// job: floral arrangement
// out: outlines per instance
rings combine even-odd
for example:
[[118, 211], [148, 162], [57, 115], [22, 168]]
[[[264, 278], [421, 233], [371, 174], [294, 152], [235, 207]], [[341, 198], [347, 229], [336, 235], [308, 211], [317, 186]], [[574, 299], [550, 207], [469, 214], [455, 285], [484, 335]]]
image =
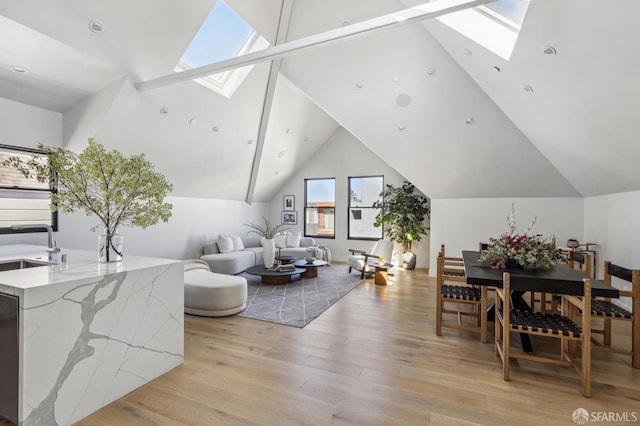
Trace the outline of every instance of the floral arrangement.
[[560, 251], [556, 249], [553, 241], [550, 242], [542, 238], [542, 235], [529, 233], [535, 223], [536, 219], [535, 217], [523, 234], [518, 234], [515, 218], [515, 208], [512, 204], [512, 209], [511, 214], [508, 218], [510, 231], [501, 235], [497, 238], [490, 238], [488, 248], [482, 251], [479, 261], [483, 266], [495, 269], [502, 269], [511, 266], [515, 266], [530, 270], [540, 269], [543, 270], [549, 269], [555, 266], [556, 262], [562, 258]]

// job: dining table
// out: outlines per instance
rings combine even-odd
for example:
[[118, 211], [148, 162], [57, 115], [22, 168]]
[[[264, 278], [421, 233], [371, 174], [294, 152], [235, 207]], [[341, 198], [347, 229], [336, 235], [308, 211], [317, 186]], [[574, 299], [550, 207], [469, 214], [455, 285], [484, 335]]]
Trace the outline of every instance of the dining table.
[[[585, 278], [590, 278], [580, 272], [569, 267], [563, 263], [557, 263], [553, 268], [545, 270], [530, 270], [514, 267], [503, 269], [495, 269], [481, 265], [479, 261], [480, 251], [462, 251], [466, 282], [472, 285], [481, 285], [502, 288], [503, 272], [510, 273], [511, 303], [515, 309], [532, 309], [522, 296], [528, 292], [536, 292], [556, 294], [582, 296]], [[591, 278], [591, 291], [593, 297], [620, 298], [618, 289], [603, 282]], [[521, 341], [523, 350], [528, 353], [534, 353], [527, 334], [520, 334]], [[492, 305], [489, 309], [493, 309]]]

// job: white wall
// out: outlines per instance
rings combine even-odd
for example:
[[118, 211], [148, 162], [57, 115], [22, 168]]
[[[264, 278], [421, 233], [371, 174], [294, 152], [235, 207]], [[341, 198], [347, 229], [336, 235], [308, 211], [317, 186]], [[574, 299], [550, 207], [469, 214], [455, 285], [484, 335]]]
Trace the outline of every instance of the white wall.
[[[284, 195], [295, 195], [295, 208], [298, 214], [298, 226], [288, 226], [295, 231], [304, 231], [304, 178], [336, 178], [336, 239], [317, 239], [318, 244], [325, 245], [331, 250], [333, 259], [337, 261], [346, 261], [350, 248], [365, 250], [371, 250], [374, 241], [347, 240], [347, 227], [348, 177], [384, 175], [384, 184], [402, 185], [404, 178], [358, 140], [343, 128], [339, 128], [329, 140], [316, 152], [311, 161], [301, 168], [275, 196], [270, 204], [270, 219], [275, 223], [280, 223]], [[428, 236], [423, 236], [421, 243], [414, 243], [412, 248], [417, 256], [417, 267], [428, 267], [429, 249]]]
[[62, 139], [63, 117], [61, 113], [51, 111], [0, 98], [0, 144], [12, 145], [21, 147], [36, 148], [38, 143], [42, 143], [54, 147], [62, 146]]
[[[208, 240], [216, 240], [220, 232], [232, 232], [244, 236], [248, 229], [243, 223], [259, 221], [267, 211], [267, 203], [256, 203], [252, 205], [237, 201], [188, 198], [168, 197], [167, 201], [173, 204], [172, 216], [166, 224], [162, 222], [146, 229], [125, 227], [119, 230], [124, 237], [124, 248], [125, 254], [178, 259], [197, 258]], [[94, 216], [88, 217], [82, 211], [69, 215], [60, 214], [60, 232], [55, 234], [59, 247], [92, 250], [97, 250], [97, 241], [100, 228], [95, 233], [89, 230], [99, 223]], [[46, 241], [43, 235], [39, 241]]]
[[[616, 264], [629, 268], [640, 268], [640, 256], [638, 256], [638, 241], [640, 241], [640, 191], [629, 192], [585, 198], [585, 240], [596, 243], [598, 262], [598, 278], [603, 277], [603, 261], [609, 260]], [[615, 287], [630, 289], [630, 284], [623, 281], [614, 280]], [[630, 301], [623, 299], [623, 303], [630, 307]]]
[[[445, 244], [447, 253], [454, 256], [460, 254], [460, 250], [477, 250], [479, 241], [488, 242], [488, 237], [497, 236], [509, 230], [507, 218], [510, 214], [512, 202], [517, 210], [515, 216], [519, 231], [524, 231], [532, 220], [537, 217], [536, 223], [530, 232], [550, 237], [554, 233], [558, 245], [563, 246], [567, 239], [572, 238], [584, 241], [583, 231], [584, 203], [583, 198], [488, 198], [486, 199], [434, 199], [430, 202], [432, 206], [431, 221], [431, 264], [435, 265], [435, 260], [441, 244]], [[435, 275], [436, 271], [433, 267], [429, 274]]]

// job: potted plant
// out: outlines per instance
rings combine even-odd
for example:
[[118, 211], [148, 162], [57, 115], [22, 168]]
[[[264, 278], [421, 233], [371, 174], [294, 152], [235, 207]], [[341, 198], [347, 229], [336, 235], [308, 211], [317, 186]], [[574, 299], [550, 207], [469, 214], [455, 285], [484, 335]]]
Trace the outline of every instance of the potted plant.
[[251, 228], [246, 234], [254, 233], [262, 237], [261, 244], [263, 247], [263, 260], [266, 268], [271, 268], [275, 262], [275, 246], [274, 237], [281, 232], [289, 230], [282, 225], [277, 225], [273, 226], [267, 218], [263, 217], [264, 225], [259, 225], [251, 223], [245, 225]]
[[117, 233], [120, 226], [137, 226], [144, 228], [162, 221], [167, 222], [171, 214], [172, 205], [163, 200], [173, 188], [163, 175], [155, 172], [152, 164], [144, 158], [144, 154], [136, 155], [126, 158], [117, 150], [107, 151], [91, 137], [87, 147], [79, 154], [63, 148], [52, 148], [39, 143], [39, 149], [43, 152], [43, 156], [36, 156], [26, 162], [18, 157], [10, 157], [2, 165], [15, 167], [26, 177], [35, 178], [40, 182], [49, 182], [53, 190], [51, 197], [52, 209], [70, 213], [83, 209], [87, 215], [96, 215], [104, 228], [103, 233], [99, 238], [99, 260], [103, 262], [117, 261], [122, 259], [122, 237]]
[[374, 227], [384, 226], [384, 234], [392, 241], [402, 246], [403, 252], [403, 266], [407, 269], [415, 269], [416, 255], [411, 251], [413, 241], [421, 241], [422, 235], [426, 235], [429, 229], [424, 223], [425, 217], [429, 217], [430, 211], [428, 200], [425, 196], [416, 193], [416, 186], [405, 180], [400, 188], [389, 184], [384, 191], [380, 193], [381, 200], [374, 202], [373, 207], [381, 210], [375, 218]]

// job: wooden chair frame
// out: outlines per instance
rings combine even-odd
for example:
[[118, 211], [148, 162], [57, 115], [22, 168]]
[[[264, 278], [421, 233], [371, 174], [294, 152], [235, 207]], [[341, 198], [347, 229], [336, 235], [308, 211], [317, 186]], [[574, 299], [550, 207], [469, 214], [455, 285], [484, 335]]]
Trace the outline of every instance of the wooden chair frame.
[[[591, 339], [590, 327], [585, 327], [578, 333], [569, 333], [565, 334], [557, 329], [517, 325], [511, 323], [512, 318], [518, 320], [528, 314], [521, 311], [512, 311], [510, 304], [511, 280], [509, 273], [503, 273], [503, 287], [496, 290], [495, 349], [496, 356], [500, 356], [503, 366], [503, 380], [510, 381], [510, 358], [522, 359], [567, 367], [572, 366], [577, 370], [582, 379], [582, 394], [586, 397], [591, 397], [591, 347], [589, 343]], [[510, 347], [510, 336], [511, 332], [523, 333], [561, 339], [560, 358], [551, 358], [543, 356], [512, 351]], [[571, 307], [581, 312], [582, 324], [590, 324], [591, 300], [591, 282], [590, 278], [584, 278], [584, 296], [576, 296], [562, 295], [563, 312], [569, 312]], [[581, 360], [580, 365], [570, 356], [570, 342], [582, 342], [581, 349]], [[556, 314], [540, 313], [539, 315], [549, 319], [551, 324], [562, 316]], [[564, 320], [571, 320], [565, 316]], [[529, 311], [529, 317], [533, 314]]]
[[[614, 264], [610, 261], [604, 261], [604, 282], [612, 286], [612, 277], [616, 277], [631, 283], [631, 290], [619, 290], [620, 297], [628, 297], [632, 299], [631, 317], [624, 317], [607, 315], [604, 311], [597, 309], [597, 307], [592, 307], [592, 319], [604, 319], [603, 328], [599, 329], [592, 326], [592, 333], [603, 334], [603, 341], [602, 343], [592, 338], [593, 349], [599, 351], [615, 353], [632, 356], [632, 368], [640, 368], [640, 269], [629, 269]], [[612, 346], [611, 329], [611, 320], [627, 321], [631, 322], [632, 336], [632, 340], [631, 351], [620, 347]], [[605, 299], [605, 303], [611, 303], [610, 299]]]
[[[445, 256], [443, 244], [437, 259], [437, 279], [436, 302], [436, 335], [441, 336], [442, 328], [450, 328], [476, 332], [480, 332], [480, 338], [482, 343], [488, 343], [487, 310], [487, 287], [482, 285], [480, 289], [476, 289], [466, 284], [466, 276], [464, 270], [462, 258]], [[472, 300], [452, 297], [452, 293], [459, 293], [455, 291], [450, 292], [457, 289], [461, 290], [472, 289], [475, 293], [480, 292], [479, 300]], [[444, 305], [448, 303], [453, 304], [465, 304], [473, 307], [471, 311], [463, 311], [456, 309], [450, 309]], [[462, 324], [462, 316], [472, 316], [477, 318], [476, 327]], [[443, 314], [452, 314], [457, 316], [457, 323], [444, 322]], [[452, 282], [455, 283], [464, 283], [463, 285], [447, 284]]]

